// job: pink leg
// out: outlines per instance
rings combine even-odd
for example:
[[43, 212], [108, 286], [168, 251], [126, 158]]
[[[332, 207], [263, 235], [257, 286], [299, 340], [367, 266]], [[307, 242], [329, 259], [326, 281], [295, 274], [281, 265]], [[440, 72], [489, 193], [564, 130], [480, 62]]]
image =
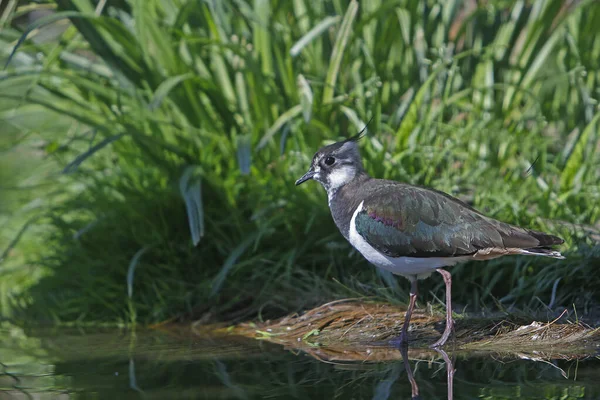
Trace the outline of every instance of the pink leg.
[[439, 267], [436, 271], [440, 273], [443, 277], [445, 283], [446, 289], [446, 326], [442, 336], [438, 341], [431, 345], [431, 347], [440, 347], [444, 345], [447, 341], [451, 334], [453, 330], [454, 324], [452, 317], [451, 294], [451, 273]]

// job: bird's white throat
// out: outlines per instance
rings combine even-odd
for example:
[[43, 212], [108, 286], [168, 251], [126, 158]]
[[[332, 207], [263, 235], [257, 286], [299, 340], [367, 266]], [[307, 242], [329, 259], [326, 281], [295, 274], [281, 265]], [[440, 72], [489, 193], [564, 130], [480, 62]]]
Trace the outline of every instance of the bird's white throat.
[[332, 170], [327, 177], [327, 182], [323, 184], [328, 194], [329, 203], [335, 194], [340, 188], [348, 183], [354, 179], [356, 175], [357, 171], [355, 167], [350, 165], [342, 165]]

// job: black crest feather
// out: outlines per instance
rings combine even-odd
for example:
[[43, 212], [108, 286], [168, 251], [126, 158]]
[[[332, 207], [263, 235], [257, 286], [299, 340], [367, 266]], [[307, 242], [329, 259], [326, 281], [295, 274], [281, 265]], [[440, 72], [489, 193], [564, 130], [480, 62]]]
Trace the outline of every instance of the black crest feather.
[[373, 117], [371, 117], [369, 121], [365, 124], [364, 128], [355, 135], [345, 140], [344, 141], [344, 142], [348, 142], [353, 141], [351, 142], [356, 142], [363, 138], [367, 135], [367, 128], [373, 119]]

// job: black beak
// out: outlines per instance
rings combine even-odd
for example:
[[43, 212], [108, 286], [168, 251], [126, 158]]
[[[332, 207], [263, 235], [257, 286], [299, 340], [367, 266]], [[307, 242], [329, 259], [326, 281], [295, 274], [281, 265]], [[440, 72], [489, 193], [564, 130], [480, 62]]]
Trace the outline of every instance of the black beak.
[[308, 171], [308, 172], [304, 174], [301, 178], [298, 179], [295, 183], [296, 186], [299, 185], [304, 182], [313, 178], [316, 173], [315, 171], [311, 170]]

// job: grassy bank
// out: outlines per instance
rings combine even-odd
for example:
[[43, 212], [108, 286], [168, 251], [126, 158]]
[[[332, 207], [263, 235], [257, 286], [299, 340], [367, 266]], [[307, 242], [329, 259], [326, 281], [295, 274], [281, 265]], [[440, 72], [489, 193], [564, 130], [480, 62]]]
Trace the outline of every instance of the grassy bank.
[[[357, 2], [237, 1], [213, 2], [161, 0], [97, 3], [87, 0], [60, 0], [42, 5], [55, 11], [24, 31], [6, 27], [0, 36], [7, 49], [16, 49], [8, 66], [0, 75], [0, 98], [13, 102], [17, 115], [34, 104], [70, 120], [69, 129], [54, 127], [34, 132], [44, 151], [58, 165], [51, 176], [52, 188], [39, 197], [46, 207], [37, 214], [36, 234], [27, 238], [32, 248], [22, 265], [36, 268], [44, 276], [10, 301], [11, 306], [28, 318], [59, 322], [156, 322], [173, 319], [240, 319], [278, 316], [343, 296], [374, 296], [393, 302], [404, 302], [408, 284], [376, 271], [346, 244], [330, 218], [324, 191], [312, 184], [298, 189], [292, 184], [306, 169], [316, 148], [360, 130], [372, 118], [362, 149], [366, 167], [372, 175], [426, 185], [454, 194], [495, 218], [564, 236], [567, 262], [514, 257], [453, 268], [455, 302], [473, 307], [537, 307], [577, 304], [582, 311], [598, 302], [600, 172], [597, 98], [600, 85], [600, 4], [589, 0], [564, 6], [562, 1], [500, 2], [479, 7], [469, 2], [369, 1], [359, 7]], [[70, 17], [70, 25], [58, 39], [46, 43], [34, 40], [47, 24], [64, 24]], [[435, 277], [424, 284], [421, 291], [429, 301], [442, 285]], [[36, 54], [29, 65], [15, 64], [17, 56]], [[16, 9], [16, 17], [31, 9]], [[28, 86], [15, 94], [14, 87]]]

